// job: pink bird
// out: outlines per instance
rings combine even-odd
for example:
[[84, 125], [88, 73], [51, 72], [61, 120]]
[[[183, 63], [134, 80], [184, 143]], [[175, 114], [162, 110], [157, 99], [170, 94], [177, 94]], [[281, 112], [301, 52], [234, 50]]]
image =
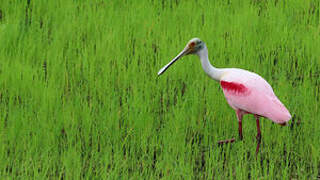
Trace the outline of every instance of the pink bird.
[[[252, 114], [255, 116], [257, 128], [257, 141], [256, 153], [258, 153], [261, 141], [261, 134], [259, 120], [260, 117], [265, 117], [281, 125], [285, 125], [291, 119], [291, 115], [284, 105], [280, 101], [274, 93], [272, 88], [265, 79], [255, 73], [246, 70], [235, 68], [217, 68], [212, 66], [208, 58], [208, 51], [205, 43], [198, 38], [193, 38], [188, 43], [184, 49], [171, 61], [161, 69], [158, 73], [159, 76], [164, 72], [175, 62], [184, 55], [195, 54], [199, 56], [202, 66], [202, 67], [209, 77], [219, 82], [223, 90], [223, 92], [228, 103], [236, 112], [239, 126], [239, 136], [241, 141], [243, 139], [242, 130], [242, 118], [244, 114]], [[219, 144], [235, 142], [234, 138], [227, 140], [219, 141]]]

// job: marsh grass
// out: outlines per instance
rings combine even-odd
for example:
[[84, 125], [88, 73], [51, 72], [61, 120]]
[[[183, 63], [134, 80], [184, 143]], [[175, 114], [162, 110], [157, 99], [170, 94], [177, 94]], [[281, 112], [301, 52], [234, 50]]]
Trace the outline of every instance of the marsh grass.
[[[152, 179], [156, 178], [175, 179], [249, 179], [315, 179], [320, 176], [320, 76], [320, 50], [319, 1], [306, 0], [278, 1], [239, 0], [229, 1], [221, 0], [212, 2], [200, 1], [88, 1], [43, 1], [1, 1], [0, 9], [0, 178], [41, 179], [45, 178], [76, 179]], [[262, 119], [262, 145], [260, 155], [255, 159], [256, 131], [253, 116], [244, 116], [244, 140], [221, 147], [216, 146], [218, 140], [237, 136], [237, 123], [235, 114], [226, 102], [218, 83], [208, 78], [202, 70], [198, 58], [193, 56], [185, 57], [161, 77], [157, 78], [157, 71], [180, 51], [191, 37], [199, 37], [207, 43], [211, 63], [218, 67], [237, 67], [253, 71], [264, 77], [273, 87], [277, 95], [294, 116], [288, 127], [281, 127], [268, 120]]]

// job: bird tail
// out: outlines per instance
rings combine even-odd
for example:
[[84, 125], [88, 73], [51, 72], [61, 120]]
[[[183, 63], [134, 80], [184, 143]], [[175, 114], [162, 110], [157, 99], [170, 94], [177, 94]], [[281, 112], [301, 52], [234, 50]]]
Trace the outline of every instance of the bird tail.
[[267, 117], [276, 123], [277, 123], [283, 126], [287, 125], [287, 123], [291, 118], [292, 117], [290, 113], [284, 105], [275, 97], [276, 98], [272, 98], [273, 106], [269, 106], [270, 110], [266, 117]]

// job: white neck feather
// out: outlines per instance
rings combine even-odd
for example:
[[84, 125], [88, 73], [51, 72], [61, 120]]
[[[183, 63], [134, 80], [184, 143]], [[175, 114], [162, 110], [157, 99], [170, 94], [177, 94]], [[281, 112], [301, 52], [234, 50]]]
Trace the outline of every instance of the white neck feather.
[[202, 67], [208, 76], [217, 81], [220, 81], [222, 75], [224, 71], [222, 70], [224, 69], [216, 68], [213, 66], [211, 64], [208, 58], [208, 51], [206, 45], [204, 45], [204, 47], [196, 53], [199, 57], [201, 62]]

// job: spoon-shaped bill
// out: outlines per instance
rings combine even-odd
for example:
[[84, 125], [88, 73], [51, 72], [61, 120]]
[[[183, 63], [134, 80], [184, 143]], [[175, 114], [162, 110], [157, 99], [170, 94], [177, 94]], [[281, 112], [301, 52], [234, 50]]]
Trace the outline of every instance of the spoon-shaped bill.
[[189, 49], [185, 49], [182, 51], [173, 59], [166, 65], [159, 70], [158, 75], [158, 76], [165, 72], [171, 65], [187, 53], [188, 52], [187, 50]]

